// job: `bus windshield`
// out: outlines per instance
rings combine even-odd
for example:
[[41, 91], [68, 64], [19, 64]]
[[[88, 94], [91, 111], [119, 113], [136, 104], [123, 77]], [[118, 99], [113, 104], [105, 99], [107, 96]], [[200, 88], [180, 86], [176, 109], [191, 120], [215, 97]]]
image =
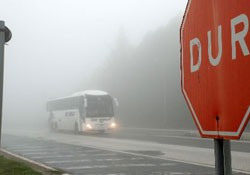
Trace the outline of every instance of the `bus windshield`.
[[113, 117], [114, 115], [113, 107], [113, 103], [112, 98], [108, 95], [96, 96], [92, 96], [88, 95], [86, 96], [87, 100], [86, 115], [86, 117]]

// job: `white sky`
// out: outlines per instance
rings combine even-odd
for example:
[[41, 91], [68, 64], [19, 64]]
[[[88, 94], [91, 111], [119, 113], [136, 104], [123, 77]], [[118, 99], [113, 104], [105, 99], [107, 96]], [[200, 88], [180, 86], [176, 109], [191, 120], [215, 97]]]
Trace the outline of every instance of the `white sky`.
[[[123, 28], [129, 40], [132, 44], [138, 44], [147, 32], [154, 30], [163, 25], [166, 25], [170, 19], [179, 13], [183, 13], [187, 0], [179, 0], [175, 1], [171, 0], [1, 0], [0, 11], [0, 16], [12, 30], [14, 39], [10, 42], [10, 46], [6, 48], [9, 59], [14, 59], [16, 63], [21, 62], [27, 59], [30, 63], [36, 63], [47, 64], [43, 62], [52, 61], [54, 65], [57, 62], [64, 62], [63, 65], [74, 64], [79, 60], [84, 60], [84, 65], [88, 65], [88, 69], [86, 73], [92, 72], [91, 70], [107, 56], [114, 44], [119, 29]], [[75, 63], [70, 63], [70, 59]]]

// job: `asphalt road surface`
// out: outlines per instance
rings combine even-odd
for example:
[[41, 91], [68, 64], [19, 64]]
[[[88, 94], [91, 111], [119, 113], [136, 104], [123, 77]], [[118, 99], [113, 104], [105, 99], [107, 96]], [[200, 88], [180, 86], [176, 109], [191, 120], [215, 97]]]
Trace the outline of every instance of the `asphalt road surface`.
[[[126, 143], [127, 139], [132, 140], [130, 144], [133, 144], [133, 140], [141, 140], [149, 142], [156, 142], [168, 145], [185, 145], [191, 147], [200, 147], [213, 148], [213, 141], [209, 139], [202, 140], [198, 138], [188, 137], [173, 134], [167, 135], [161, 135], [157, 133], [158, 137], [154, 136], [154, 132], [146, 133], [143, 131], [135, 132], [116, 131], [118, 132], [104, 134], [86, 133], [76, 137], [70, 132], [64, 132], [57, 135], [51, 135], [54, 137], [28, 137], [20, 135], [7, 134], [3, 134], [2, 147], [9, 151], [55, 168], [61, 169], [72, 174], [97, 175], [211, 175], [216, 173], [213, 166], [202, 165], [194, 163], [188, 163], [184, 161], [175, 161], [162, 157], [163, 152], [159, 150], [143, 149], [138, 148], [133, 150], [123, 151], [118, 151], [114, 149], [110, 149], [110, 150], [98, 148], [103, 143], [101, 139], [99, 143], [98, 140], [102, 138], [125, 140], [121, 143]], [[241, 149], [242, 145], [246, 153], [249, 149], [249, 142], [233, 142], [232, 145], [235, 150]], [[86, 146], [87, 142], [94, 138], [98, 141], [93, 143], [97, 146]], [[50, 139], [56, 137], [64, 138], [69, 141], [60, 142]], [[81, 145], [75, 140], [83, 138], [84, 138], [83, 142], [86, 143]], [[248, 173], [238, 172], [233, 172], [234, 175], [247, 174]], [[66, 138], [74, 138], [74, 141]]]
[[[183, 132], [187, 132], [186, 131], [180, 130], [175, 130], [177, 131], [171, 130], [158, 130], [142, 129], [124, 128], [126, 129], [122, 129], [115, 131], [117, 132], [110, 132], [105, 134], [87, 133], [82, 133], [82, 135], [88, 135], [94, 137], [101, 137], [121, 139], [141, 140], [146, 141], [155, 142], [164, 144], [181, 145], [189, 146], [193, 147], [208, 148], [213, 149], [214, 147], [214, 141], [213, 139], [203, 138], [195, 136], [184, 136]], [[250, 153], [250, 139], [249, 141], [245, 140], [241, 140], [237, 141], [238, 140], [232, 140], [231, 143], [231, 147], [232, 151], [235, 151], [246, 152]]]

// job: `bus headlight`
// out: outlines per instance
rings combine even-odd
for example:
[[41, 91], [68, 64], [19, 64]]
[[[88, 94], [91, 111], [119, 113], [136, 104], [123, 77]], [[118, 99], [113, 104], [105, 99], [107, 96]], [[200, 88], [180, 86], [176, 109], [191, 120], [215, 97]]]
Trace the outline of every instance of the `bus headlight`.
[[89, 129], [92, 129], [92, 126], [89, 124], [88, 124], [85, 126]]
[[114, 122], [112, 122], [110, 126], [111, 128], [115, 128], [116, 127], [116, 123]]

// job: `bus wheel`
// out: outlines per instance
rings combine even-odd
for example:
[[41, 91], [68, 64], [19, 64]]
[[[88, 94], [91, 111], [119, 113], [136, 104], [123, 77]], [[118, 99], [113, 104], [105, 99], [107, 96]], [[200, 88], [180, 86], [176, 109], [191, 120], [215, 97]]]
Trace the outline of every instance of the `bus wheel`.
[[75, 123], [74, 128], [74, 134], [79, 134], [79, 128], [77, 123]]

